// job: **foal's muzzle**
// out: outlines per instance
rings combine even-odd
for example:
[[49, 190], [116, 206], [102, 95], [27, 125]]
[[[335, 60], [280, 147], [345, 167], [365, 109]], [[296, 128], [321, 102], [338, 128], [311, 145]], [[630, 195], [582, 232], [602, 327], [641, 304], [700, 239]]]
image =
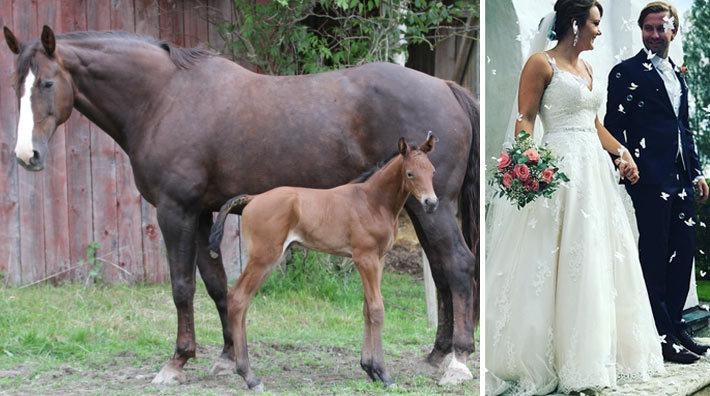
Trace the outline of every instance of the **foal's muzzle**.
[[423, 205], [425, 209], [426, 213], [432, 213], [435, 211], [438, 206], [438, 199], [435, 197], [426, 197], [423, 201]]

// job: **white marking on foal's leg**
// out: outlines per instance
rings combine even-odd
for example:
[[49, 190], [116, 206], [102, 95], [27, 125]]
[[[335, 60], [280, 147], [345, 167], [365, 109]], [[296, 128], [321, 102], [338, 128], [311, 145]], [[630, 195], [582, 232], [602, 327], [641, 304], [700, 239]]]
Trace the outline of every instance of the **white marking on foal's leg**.
[[31, 103], [31, 92], [35, 77], [30, 69], [24, 83], [24, 91], [20, 101], [20, 114], [17, 129], [17, 141], [15, 149], [16, 156], [25, 163], [29, 165], [31, 159], [34, 155], [32, 136], [34, 120]]
[[454, 354], [452, 354], [450, 362], [438, 384], [441, 385], [448, 385], [459, 384], [465, 381], [473, 378], [473, 375], [467, 366], [462, 362], [458, 361]]
[[301, 240], [299, 236], [294, 232], [293, 231], [289, 231], [289, 232], [284, 243], [282, 247], [282, 254], [284, 253], [292, 242], [301, 242]]

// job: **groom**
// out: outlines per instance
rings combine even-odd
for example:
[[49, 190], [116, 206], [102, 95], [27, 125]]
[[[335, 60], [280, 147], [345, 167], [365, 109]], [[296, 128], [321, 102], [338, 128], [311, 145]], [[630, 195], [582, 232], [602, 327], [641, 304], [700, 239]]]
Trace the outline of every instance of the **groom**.
[[645, 49], [614, 67], [609, 76], [605, 126], [631, 153], [638, 167], [640, 179], [636, 184], [626, 182], [626, 188], [633, 201], [639, 230], [639, 254], [657, 330], [661, 336], [663, 358], [668, 361], [687, 364], [697, 361], [710, 348], [695, 342], [682, 322], [682, 312], [688, 293], [695, 247], [695, 215], [693, 189], [697, 188], [701, 202], [708, 198], [708, 187], [703, 176], [688, 122], [688, 90], [683, 75], [685, 71], [668, 58], [669, 46], [677, 34], [679, 22], [676, 8], [664, 1], [653, 1], [641, 11], [638, 21]]

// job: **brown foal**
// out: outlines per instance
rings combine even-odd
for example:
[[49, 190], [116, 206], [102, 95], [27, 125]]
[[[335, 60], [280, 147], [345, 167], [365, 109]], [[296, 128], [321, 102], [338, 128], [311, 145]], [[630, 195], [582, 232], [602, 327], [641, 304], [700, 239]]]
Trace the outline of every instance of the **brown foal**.
[[397, 234], [398, 216], [410, 194], [422, 204], [426, 212], [431, 213], [437, 208], [438, 201], [433, 188], [434, 168], [426, 154], [434, 148], [435, 138], [430, 132], [425, 142], [420, 147], [409, 146], [402, 137], [398, 143], [399, 153], [362, 183], [352, 183], [326, 190], [292, 187], [279, 187], [258, 195], [241, 195], [231, 199], [221, 208], [210, 237], [210, 248], [214, 256], [218, 252], [227, 215], [232, 212], [241, 214], [242, 237], [246, 244], [249, 256], [247, 266], [228, 294], [228, 318], [234, 345], [237, 372], [243, 377], [250, 389], [263, 389], [263, 385], [250, 368], [246, 339], [245, 318], [250, 301], [273, 267], [280, 262], [286, 250], [292, 242], [297, 242], [310, 249], [352, 258], [362, 280], [365, 297], [363, 310], [365, 322], [361, 366], [373, 381], [379, 379], [388, 387], [394, 383], [384, 366], [381, 336], [384, 318], [384, 306], [380, 288], [383, 265], [382, 258], [391, 247]]

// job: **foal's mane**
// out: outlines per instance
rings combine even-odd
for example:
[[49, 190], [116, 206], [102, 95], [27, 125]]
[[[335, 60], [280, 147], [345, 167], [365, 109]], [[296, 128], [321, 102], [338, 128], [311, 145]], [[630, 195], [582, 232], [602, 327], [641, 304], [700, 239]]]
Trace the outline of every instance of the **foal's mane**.
[[395, 152], [389, 156], [385, 159], [380, 161], [374, 166], [362, 173], [354, 179], [347, 184], [353, 184], [362, 183], [368, 180], [368, 179], [392, 160], [399, 155], [399, 152]]
[[[217, 54], [209, 50], [202, 48], [184, 48], [176, 46], [166, 41], [157, 39], [153, 37], [122, 31], [76, 31], [56, 35], [56, 40], [87, 40], [91, 39], [106, 40], [114, 40], [122, 42], [138, 42], [151, 44], [168, 52], [170, 58], [174, 65], [181, 69], [189, 69], [203, 59]], [[15, 85], [19, 85], [29, 70], [31, 61], [35, 51], [43, 51], [40, 41], [36, 40], [28, 45], [29, 50], [23, 51], [18, 59], [17, 70], [14, 80]]]

